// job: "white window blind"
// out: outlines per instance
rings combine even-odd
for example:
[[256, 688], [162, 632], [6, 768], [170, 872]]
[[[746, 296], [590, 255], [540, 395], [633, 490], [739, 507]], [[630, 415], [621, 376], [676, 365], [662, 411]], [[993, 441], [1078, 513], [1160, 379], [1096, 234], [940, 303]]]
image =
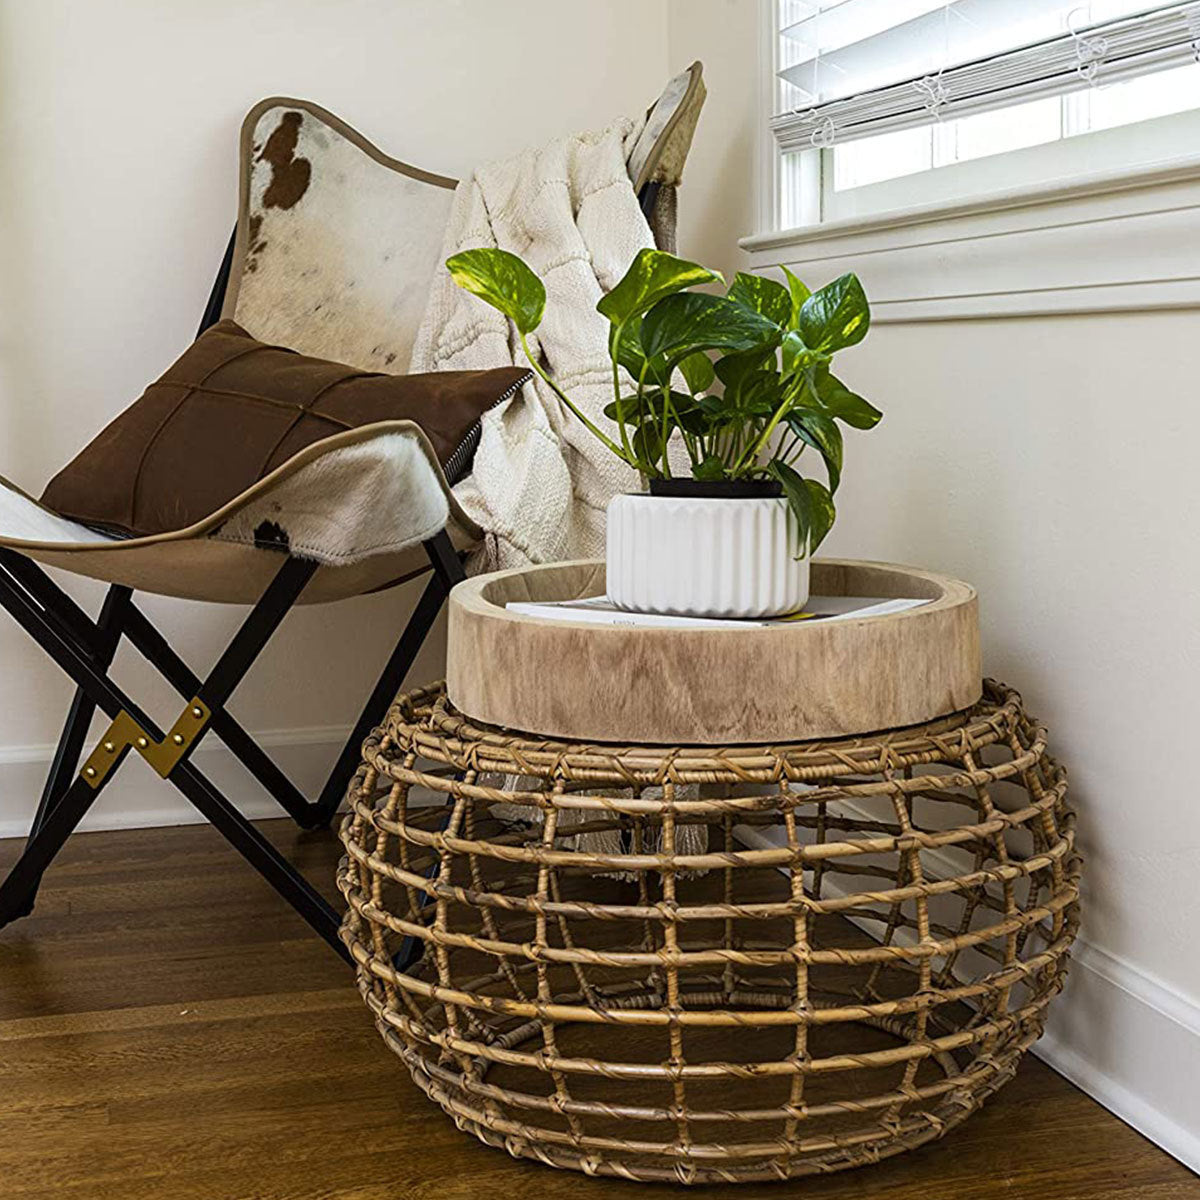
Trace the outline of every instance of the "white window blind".
[[780, 0], [779, 109], [770, 124], [782, 152], [841, 144], [971, 114], [997, 110], [1168, 71], [1200, 61], [1200, 1], [1152, 5], [1143, 0], [902, 0]]

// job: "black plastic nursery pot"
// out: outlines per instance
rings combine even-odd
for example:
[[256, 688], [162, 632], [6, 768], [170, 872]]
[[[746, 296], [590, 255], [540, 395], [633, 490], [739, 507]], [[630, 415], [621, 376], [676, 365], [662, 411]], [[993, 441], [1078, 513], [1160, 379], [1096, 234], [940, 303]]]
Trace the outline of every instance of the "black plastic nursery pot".
[[706, 481], [689, 478], [667, 478], [649, 480], [649, 495], [668, 497], [734, 499], [751, 499], [777, 497], [782, 495], [782, 486], [776, 480], [730, 480]]

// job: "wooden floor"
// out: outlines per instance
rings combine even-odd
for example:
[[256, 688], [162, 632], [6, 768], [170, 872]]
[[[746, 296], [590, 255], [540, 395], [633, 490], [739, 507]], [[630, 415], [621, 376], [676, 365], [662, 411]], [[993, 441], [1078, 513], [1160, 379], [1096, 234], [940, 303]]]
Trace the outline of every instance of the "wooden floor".
[[[208, 827], [77, 835], [47, 876], [35, 915], [0, 931], [0, 1196], [25, 1200], [114, 1197], [124, 1200], [366, 1200], [425, 1197], [446, 1200], [679, 1196], [680, 1190], [592, 1180], [513, 1160], [474, 1141], [420, 1096], [378, 1037], [345, 967]], [[1031, 1057], [1013, 1082], [985, 1109], [940, 1143], [870, 1168], [793, 1184], [729, 1189], [729, 1195], [894, 1200], [981, 1200], [997, 1196], [1051, 1200], [1177, 1200], [1200, 1197], [1200, 1180]], [[339, 847], [332, 835], [301, 835], [283, 821], [264, 827], [329, 891]], [[0, 842], [0, 870], [15, 858], [19, 843]]]

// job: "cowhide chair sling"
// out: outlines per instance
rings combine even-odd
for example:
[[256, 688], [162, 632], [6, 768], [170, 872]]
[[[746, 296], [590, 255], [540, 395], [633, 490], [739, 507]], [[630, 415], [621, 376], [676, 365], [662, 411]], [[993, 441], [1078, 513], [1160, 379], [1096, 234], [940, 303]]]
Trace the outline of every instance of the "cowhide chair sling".
[[[470, 469], [471, 439], [442, 472], [415, 425], [389, 421], [369, 428], [372, 437], [401, 434], [414, 445], [405, 470], [432, 473], [447, 501], [441, 529], [399, 529], [379, 551], [345, 564], [315, 561], [278, 545], [265, 549], [255, 532], [268, 515], [284, 512], [306, 474], [331, 461], [332, 447], [361, 446], [363, 431], [334, 436], [304, 450], [210, 518], [181, 531], [123, 540], [67, 520], [0, 479], [0, 603], [74, 681], [76, 689], [23, 853], [0, 887], [0, 927], [32, 911], [42, 874], [132, 749], [173, 784], [343, 958], [336, 911], [189, 760], [198, 743], [210, 729], [303, 829], [328, 827], [357, 765], [361, 743], [398, 690], [452, 586], [464, 577], [460, 557], [482, 533], [458, 506], [449, 488]], [[411, 167], [387, 156], [334, 116], [312, 103], [275, 98], [256, 105], [242, 127], [239, 218], [201, 324], [201, 331], [228, 315], [260, 339], [367, 370], [404, 372], [441, 247], [455, 181]], [[320, 603], [388, 588], [432, 568], [431, 576], [317, 799], [306, 799], [224, 706], [293, 603]], [[668, 84], [629, 160], [630, 174], [651, 224], [673, 228], [674, 194], [705, 92], [698, 63]], [[207, 676], [196, 675], [135, 603], [134, 591], [254, 606]], [[128, 640], [187, 702], [165, 733], [107, 673], [121, 639]], [[41, 569], [44, 564], [110, 584], [94, 621]], [[98, 708], [112, 722], [79, 767], [90, 721]]]

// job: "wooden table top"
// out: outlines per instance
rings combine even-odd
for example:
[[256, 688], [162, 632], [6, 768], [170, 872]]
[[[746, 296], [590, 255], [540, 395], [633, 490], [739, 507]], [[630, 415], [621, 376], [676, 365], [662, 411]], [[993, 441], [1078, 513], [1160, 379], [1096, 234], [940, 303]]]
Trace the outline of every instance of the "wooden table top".
[[981, 695], [981, 671], [976, 591], [966, 583], [916, 568], [861, 561], [816, 559], [812, 565], [812, 595], [923, 599], [921, 606], [879, 616], [727, 627], [641, 627], [549, 620], [508, 610], [510, 601], [567, 600], [604, 594], [604, 563], [592, 561], [555, 564], [477, 576], [457, 586], [451, 594], [447, 680], [449, 699], [460, 712], [494, 725], [567, 739], [669, 744], [732, 744], [789, 742], [852, 735], [920, 723], [971, 706]]

